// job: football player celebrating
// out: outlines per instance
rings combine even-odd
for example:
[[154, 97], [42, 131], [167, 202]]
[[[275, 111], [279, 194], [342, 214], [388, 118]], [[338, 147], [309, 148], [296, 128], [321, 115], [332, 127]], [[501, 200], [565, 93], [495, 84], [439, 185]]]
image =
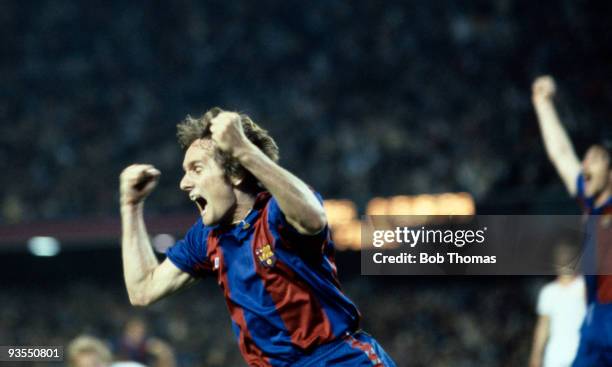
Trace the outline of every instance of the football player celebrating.
[[590, 263], [586, 263], [586, 272], [594, 275], [586, 275], [588, 311], [581, 330], [580, 343], [576, 357], [573, 363], [573, 367], [600, 366], [612, 366], [612, 340], [608, 335], [608, 330], [612, 330], [612, 231], [609, 214], [612, 214], [612, 176], [609, 153], [603, 146], [593, 145], [587, 151], [582, 162], [579, 161], [568, 135], [562, 126], [553, 102], [556, 89], [553, 79], [547, 75], [536, 79], [533, 84], [532, 98], [547, 153], [565, 185], [570, 195], [577, 198], [583, 210], [588, 216], [585, 229], [586, 233], [585, 254]]
[[246, 115], [213, 108], [197, 120], [189, 117], [177, 126], [179, 143], [186, 149], [183, 164], [185, 173], [179, 186], [197, 206], [199, 218], [183, 238], [167, 251], [167, 257], [160, 265], [152, 251], [143, 218], [143, 202], [156, 186], [160, 172], [151, 165], [138, 164], [127, 167], [120, 176], [120, 187], [122, 226], [122, 254], [125, 281], [131, 303], [135, 305], [147, 305], [173, 293], [202, 277], [214, 277], [222, 290], [243, 357], [250, 366], [395, 366], [393, 361], [372, 337], [359, 329], [360, 315], [355, 305], [341, 292], [334, 261], [334, 248], [321, 199], [301, 180], [277, 164], [278, 148], [273, 139]]

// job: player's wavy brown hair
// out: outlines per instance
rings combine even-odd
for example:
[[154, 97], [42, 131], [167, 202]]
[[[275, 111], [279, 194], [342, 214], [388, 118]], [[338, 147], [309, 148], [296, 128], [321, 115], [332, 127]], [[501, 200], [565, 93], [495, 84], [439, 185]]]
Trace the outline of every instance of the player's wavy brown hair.
[[[218, 107], [214, 107], [207, 111], [204, 115], [199, 118], [194, 118], [189, 115], [177, 125], [177, 140], [184, 151], [195, 141], [199, 139], [210, 139], [211, 135], [209, 122], [225, 110]], [[279, 150], [277, 144], [267, 131], [254, 122], [248, 115], [240, 113], [240, 121], [244, 132], [247, 138], [267, 156], [276, 163], [279, 158]], [[242, 177], [245, 183], [257, 183], [257, 180], [233, 157], [229, 154], [221, 151], [217, 149], [215, 154], [217, 159], [224, 169], [227, 175], [233, 177]]]

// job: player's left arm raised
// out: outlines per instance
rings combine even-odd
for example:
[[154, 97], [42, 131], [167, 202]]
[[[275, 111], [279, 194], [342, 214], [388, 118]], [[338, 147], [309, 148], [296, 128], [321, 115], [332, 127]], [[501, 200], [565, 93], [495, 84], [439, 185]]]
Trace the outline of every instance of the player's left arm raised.
[[269, 158], [256, 146], [248, 140], [242, 128], [239, 115], [232, 112], [223, 112], [212, 120], [210, 128], [212, 139], [221, 150], [229, 153], [238, 160], [244, 168], [253, 174], [274, 197], [287, 220], [300, 234], [313, 235], [318, 233], [326, 227], [327, 221], [323, 207], [315, 195], [303, 181], [285, 169], [281, 167]]

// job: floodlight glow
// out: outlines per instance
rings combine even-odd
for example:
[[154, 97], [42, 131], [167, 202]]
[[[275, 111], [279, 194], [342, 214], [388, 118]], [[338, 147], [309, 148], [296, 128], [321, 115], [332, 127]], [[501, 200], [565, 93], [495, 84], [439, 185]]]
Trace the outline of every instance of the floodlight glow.
[[155, 236], [152, 241], [153, 243], [153, 248], [159, 253], [160, 253], [164, 254], [167, 250], [170, 247], [175, 244], [175, 239], [172, 235], [163, 233]]
[[54, 237], [42, 236], [37, 236], [29, 239], [28, 242], [28, 248], [31, 254], [35, 256], [47, 257], [51, 257], [57, 255], [60, 251], [60, 244], [58, 240]]

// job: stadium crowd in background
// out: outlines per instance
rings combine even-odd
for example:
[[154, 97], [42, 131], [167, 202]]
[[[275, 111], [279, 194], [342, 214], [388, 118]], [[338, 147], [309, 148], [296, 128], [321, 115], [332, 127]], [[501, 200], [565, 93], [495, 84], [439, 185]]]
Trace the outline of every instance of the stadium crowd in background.
[[[367, 316], [362, 326], [375, 336], [400, 366], [421, 367], [442, 367], [451, 365], [460, 367], [483, 366], [512, 367], [526, 364], [531, 341], [530, 336], [536, 318], [533, 307], [540, 284], [530, 279], [513, 280], [493, 279], [476, 283], [465, 279], [449, 283], [442, 280], [408, 280], [399, 278], [384, 282], [371, 278], [354, 277], [343, 281], [345, 291]], [[133, 316], [134, 310], [127, 300], [123, 285], [110, 286], [91, 282], [73, 284], [55, 289], [32, 287], [28, 289], [7, 288], [0, 292], [0, 340], [10, 340], [19, 345], [55, 344], [64, 345], [77, 336], [84, 334], [96, 336], [115, 346], [113, 353], [119, 353], [116, 342], [123, 333], [125, 323]], [[178, 366], [216, 367], [243, 366], [244, 362], [236, 347], [225, 305], [214, 284], [203, 282], [197, 286], [149, 308], [138, 315], [148, 324], [148, 334], [164, 339], [174, 350]]]
[[[246, 112], [281, 141], [281, 163], [328, 197], [350, 198], [362, 206], [373, 196], [469, 190], [482, 207], [529, 210], [540, 207], [569, 207], [541, 151], [528, 93], [532, 77], [544, 71], [557, 75], [567, 91], [581, 96], [562, 101], [565, 120], [580, 152], [610, 119], [604, 116], [607, 94], [601, 76], [611, 72], [598, 61], [610, 46], [605, 39], [597, 9], [585, 3], [548, 1], [535, 4], [501, 0], [458, 5], [450, 0], [433, 3], [420, 1], [404, 6], [390, 4], [383, 7], [365, 1], [276, 4], [271, 12], [261, 3], [183, 1], [171, 4], [152, 4], [145, 9], [116, 0], [95, 6], [68, 0], [48, 0], [35, 10], [19, 2], [5, 2], [0, 17], [0, 40], [5, 50], [0, 66], [0, 83], [11, 87], [0, 90], [0, 159], [1, 179], [0, 222], [116, 215], [117, 193], [107, 188], [124, 166], [134, 159], [155, 164], [165, 174], [148, 210], [161, 213], [182, 210], [189, 205], [178, 189], [180, 152], [174, 140], [174, 127], [187, 113], [198, 114], [215, 105]], [[589, 100], [589, 108], [574, 104], [574, 100]], [[493, 193], [503, 190], [503, 198]]]

